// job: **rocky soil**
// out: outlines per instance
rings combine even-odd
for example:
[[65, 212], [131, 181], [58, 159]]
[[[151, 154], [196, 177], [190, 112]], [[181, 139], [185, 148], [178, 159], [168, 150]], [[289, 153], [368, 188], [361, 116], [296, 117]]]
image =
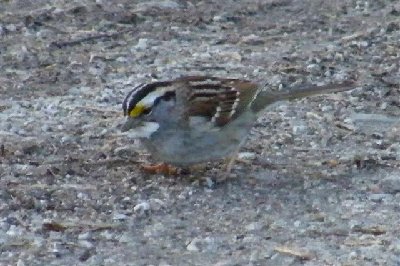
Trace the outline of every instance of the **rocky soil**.
[[[0, 7], [0, 265], [324, 265], [400, 265], [400, 69], [400, 2], [388, 0], [347, 0], [325, 1], [321, 0], [131, 1], [2, 0]], [[149, 175], [141, 172], [141, 164], [153, 161], [139, 143], [120, 133], [118, 128], [124, 121], [120, 104], [134, 84], [177, 77], [191, 74], [203, 74], [251, 79], [271, 89], [288, 89], [301, 83], [325, 84], [355, 77], [360, 85], [350, 92], [315, 97], [271, 106], [260, 117], [232, 172], [233, 177], [221, 184], [212, 181], [225, 170], [223, 164], [208, 164], [201, 176], [187, 174], [178, 176]]]

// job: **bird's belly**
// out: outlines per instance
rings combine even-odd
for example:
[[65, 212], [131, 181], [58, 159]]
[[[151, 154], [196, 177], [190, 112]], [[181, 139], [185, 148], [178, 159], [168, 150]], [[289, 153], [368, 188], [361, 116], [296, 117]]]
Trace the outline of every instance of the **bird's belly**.
[[143, 143], [152, 155], [154, 159], [179, 166], [185, 166], [198, 163], [217, 160], [227, 157], [235, 152], [240, 145], [245, 141], [247, 135], [252, 127], [255, 120], [254, 116], [246, 117], [242, 116], [223, 127], [219, 128], [200, 130], [165, 129], [152, 135], [150, 139], [143, 140]]

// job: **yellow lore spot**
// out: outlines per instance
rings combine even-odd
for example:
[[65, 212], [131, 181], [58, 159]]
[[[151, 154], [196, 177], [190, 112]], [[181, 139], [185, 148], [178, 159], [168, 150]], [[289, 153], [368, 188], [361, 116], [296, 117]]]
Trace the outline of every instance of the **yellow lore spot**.
[[142, 114], [145, 109], [145, 106], [144, 105], [140, 105], [138, 104], [130, 111], [129, 116], [134, 118], [137, 117]]

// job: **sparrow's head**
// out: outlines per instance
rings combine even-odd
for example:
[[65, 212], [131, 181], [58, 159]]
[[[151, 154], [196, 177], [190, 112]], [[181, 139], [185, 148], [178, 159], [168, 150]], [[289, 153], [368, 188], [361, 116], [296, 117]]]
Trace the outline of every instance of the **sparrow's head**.
[[127, 116], [127, 120], [122, 129], [123, 132], [133, 129], [136, 131], [140, 131], [144, 133], [144, 137], [148, 137], [158, 129], [160, 120], [168, 114], [166, 108], [175, 104], [175, 92], [174, 87], [167, 82], [154, 82], [156, 83], [143, 84], [136, 86], [133, 90], [129, 92], [122, 104], [124, 115]]

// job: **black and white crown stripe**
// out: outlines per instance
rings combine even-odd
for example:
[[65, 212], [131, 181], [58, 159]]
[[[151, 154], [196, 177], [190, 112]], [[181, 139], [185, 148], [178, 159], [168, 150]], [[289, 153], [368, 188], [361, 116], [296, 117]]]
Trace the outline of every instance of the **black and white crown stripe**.
[[144, 95], [140, 95], [140, 93], [144, 87], [145, 87], [149, 84], [143, 83], [142, 83], [133, 88], [128, 94], [125, 98], [122, 105], [124, 113], [124, 115], [127, 115], [129, 111], [133, 108], [136, 103], [135, 99], [140, 97], [137, 96], [146, 96]]
[[122, 105], [125, 116], [139, 103], [146, 107], [151, 108], [156, 99], [161, 97], [165, 95], [166, 93], [174, 90], [174, 87], [170, 85], [170, 82], [157, 82], [153, 83], [148, 83], [140, 84], [130, 91], [124, 100]]

